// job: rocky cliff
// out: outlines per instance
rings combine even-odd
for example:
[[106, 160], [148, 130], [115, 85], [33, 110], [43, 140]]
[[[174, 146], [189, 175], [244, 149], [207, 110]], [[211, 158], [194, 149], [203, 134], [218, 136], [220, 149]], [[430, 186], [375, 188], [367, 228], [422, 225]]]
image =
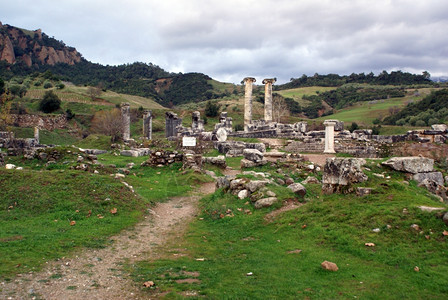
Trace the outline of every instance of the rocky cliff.
[[8, 25], [3, 25], [0, 21], [0, 60], [4, 60], [11, 64], [22, 63], [30, 67], [33, 65], [45, 65], [43, 64], [54, 65], [57, 63], [65, 63], [71, 65], [80, 62], [82, 58], [81, 54], [77, 52], [75, 48], [68, 47], [62, 42], [48, 36], [39, 29], [32, 31], [22, 29]]

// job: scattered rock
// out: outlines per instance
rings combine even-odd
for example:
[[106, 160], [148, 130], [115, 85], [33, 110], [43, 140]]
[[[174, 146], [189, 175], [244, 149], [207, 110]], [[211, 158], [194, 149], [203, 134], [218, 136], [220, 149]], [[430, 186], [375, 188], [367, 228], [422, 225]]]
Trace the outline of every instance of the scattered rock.
[[155, 283], [152, 281], [147, 281], [143, 283], [143, 286], [147, 288], [149, 288], [155, 286]]
[[265, 187], [268, 183], [268, 181], [258, 180], [252, 180], [245, 184], [246, 189], [253, 193], [260, 189], [261, 188]]
[[280, 178], [277, 178], [276, 180], [279, 185], [285, 185], [286, 184], [284, 180]]
[[366, 195], [370, 195], [372, 192], [372, 188], [362, 187], [357, 187], [356, 192], [357, 195], [361, 197]]
[[417, 181], [418, 183], [422, 183], [425, 180], [433, 181], [442, 186], [444, 185], [444, 180], [443, 176], [441, 172], [429, 172], [425, 173], [418, 173], [413, 175], [413, 179]]
[[12, 164], [6, 164], [5, 167], [7, 169], [12, 170], [10, 169], [15, 169], [16, 167], [16, 165]]
[[394, 157], [381, 164], [389, 167], [397, 171], [407, 172], [415, 174], [420, 173], [432, 172], [433, 170], [434, 160], [429, 158], [422, 157], [416, 156], [411, 157]]
[[290, 185], [294, 183], [294, 180], [292, 178], [288, 177], [287, 177], [285, 181], [286, 185]]
[[215, 165], [221, 168], [225, 168], [227, 167], [226, 160], [224, 155], [220, 155], [216, 157], [202, 157], [202, 163], [208, 163], [214, 165]]
[[410, 227], [417, 231], [420, 231], [422, 229], [416, 224], [412, 224]]
[[266, 195], [269, 197], [276, 197], [276, 194], [273, 192], [269, 190], [266, 192]]
[[448, 212], [444, 214], [442, 218], [443, 222], [448, 226]]
[[241, 190], [238, 194], [238, 198], [240, 199], [243, 199], [249, 197], [250, 194], [248, 190], [247, 189], [243, 189], [245, 190]]
[[365, 160], [357, 158], [327, 158], [324, 168], [322, 189], [324, 193], [329, 194], [336, 192], [351, 192], [350, 188], [352, 183], [357, 183], [366, 181], [369, 178], [361, 171], [361, 166], [365, 164]]
[[418, 208], [425, 212], [431, 212], [435, 211], [444, 210], [445, 208], [436, 207], [422, 206], [418, 206]]
[[267, 197], [269, 198], [264, 198], [256, 201], [254, 205], [255, 208], [258, 209], [265, 207], [269, 207], [276, 203], [278, 199], [275, 197]]
[[303, 182], [302, 180], [302, 184], [319, 184], [320, 182], [316, 177], [312, 176], [308, 176]]
[[333, 271], [338, 271], [339, 268], [338, 267], [335, 263], [327, 261], [325, 261], [321, 263], [322, 268], [326, 270]]
[[372, 230], [373, 232], [378, 233], [381, 231], [380, 228], [376, 228]]
[[125, 178], [125, 175], [120, 173], [116, 173], [114, 176], [115, 179], [118, 179]]
[[287, 188], [288, 188], [295, 193], [301, 196], [305, 196], [306, 192], [306, 189], [302, 184], [298, 183], [292, 183], [294, 184], [290, 184]]
[[373, 247], [376, 245], [373, 243], [365, 243], [365, 246], [369, 247]]
[[263, 153], [256, 149], [244, 149], [243, 152], [244, 158], [253, 162], [257, 163], [263, 160]]

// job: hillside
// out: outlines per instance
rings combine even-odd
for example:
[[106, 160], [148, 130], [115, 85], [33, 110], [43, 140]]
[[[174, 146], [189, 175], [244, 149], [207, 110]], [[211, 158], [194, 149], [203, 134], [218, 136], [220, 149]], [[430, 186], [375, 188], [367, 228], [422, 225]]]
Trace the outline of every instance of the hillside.
[[137, 62], [115, 66], [105, 66], [91, 62], [83, 58], [81, 54], [77, 52], [75, 48], [66, 46], [63, 42], [49, 37], [40, 30], [31, 31], [0, 23], [0, 77], [8, 80], [17, 76], [25, 77], [36, 72], [42, 73], [49, 71], [62, 80], [72, 82], [77, 85], [101, 86], [116, 92], [145, 97], [151, 97], [164, 106], [171, 106], [189, 102], [197, 102], [221, 96], [221, 90], [208, 82], [212, 80], [208, 75], [197, 73], [171, 73], [151, 63]]

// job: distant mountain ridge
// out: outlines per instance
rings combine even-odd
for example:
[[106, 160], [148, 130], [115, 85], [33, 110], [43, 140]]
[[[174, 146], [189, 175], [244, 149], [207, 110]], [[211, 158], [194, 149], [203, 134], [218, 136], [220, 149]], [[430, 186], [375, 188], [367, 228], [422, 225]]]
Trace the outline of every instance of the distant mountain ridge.
[[23, 64], [29, 67], [40, 65], [54, 65], [58, 63], [64, 63], [69, 65], [73, 65], [80, 62], [82, 58], [81, 54], [73, 47], [68, 47], [62, 42], [48, 36], [39, 29], [32, 31], [26, 30], [8, 25], [3, 25], [0, 21], [0, 60], [4, 60], [10, 64]]

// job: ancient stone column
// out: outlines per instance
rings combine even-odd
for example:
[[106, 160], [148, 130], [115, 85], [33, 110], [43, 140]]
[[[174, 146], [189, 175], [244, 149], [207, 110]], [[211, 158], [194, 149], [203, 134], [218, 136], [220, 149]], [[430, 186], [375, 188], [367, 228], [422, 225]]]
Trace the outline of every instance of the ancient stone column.
[[130, 139], [130, 104], [128, 103], [122, 103], [121, 106], [121, 113], [123, 121], [123, 133], [122, 131], [123, 136], [123, 140], [126, 141]]
[[36, 144], [39, 144], [40, 142], [40, 136], [39, 127], [35, 126], [37, 127], [34, 127], [34, 139], [36, 142]]
[[178, 133], [177, 127], [182, 124], [182, 118], [178, 118], [177, 114], [173, 112], [170, 111], [165, 113], [166, 123], [166, 130], [165, 128], [167, 138], [172, 137], [177, 137], [177, 131]]
[[336, 120], [327, 120], [323, 123], [325, 126], [325, 146], [324, 153], [336, 153], [334, 147], [334, 128], [338, 121]]
[[255, 80], [257, 79], [251, 77], [247, 77], [243, 80], [245, 84], [245, 93], [244, 114], [244, 123], [245, 131], [248, 131], [247, 128], [248, 125], [251, 124], [252, 120], [252, 84], [257, 81]]
[[143, 137], [148, 139], [151, 140], [152, 138], [152, 111], [148, 110], [145, 110], [143, 114]]
[[272, 88], [272, 84], [276, 82], [275, 78], [272, 79], [265, 79], [261, 82], [266, 85], [265, 86], [265, 93], [264, 112], [264, 116], [265, 122], [272, 122], [273, 120], [273, 109]]

